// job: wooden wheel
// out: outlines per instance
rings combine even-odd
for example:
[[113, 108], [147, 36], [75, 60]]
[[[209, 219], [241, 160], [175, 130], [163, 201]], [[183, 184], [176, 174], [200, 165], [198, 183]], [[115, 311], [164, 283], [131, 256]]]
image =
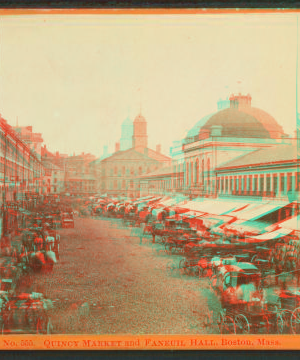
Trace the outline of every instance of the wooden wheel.
[[293, 311], [291, 318], [291, 325], [292, 333], [295, 334], [300, 334], [300, 306]]
[[285, 309], [279, 314], [281, 318], [281, 321], [279, 325], [277, 322], [277, 332], [280, 334], [286, 334], [291, 333], [292, 329], [291, 328], [291, 322], [293, 314], [294, 313], [290, 310]]
[[181, 259], [178, 266], [180, 272], [183, 276], [186, 272], [186, 261], [185, 259]]
[[174, 246], [173, 244], [167, 243], [165, 246], [166, 253], [169, 255], [173, 255], [172, 254]]
[[250, 332], [250, 325], [246, 317], [242, 314], [237, 314], [239, 315], [235, 316], [234, 321], [236, 328], [237, 335], [238, 334], [249, 334]]
[[221, 324], [221, 334], [236, 334], [236, 326], [234, 320], [229, 316], [225, 316], [222, 321]]

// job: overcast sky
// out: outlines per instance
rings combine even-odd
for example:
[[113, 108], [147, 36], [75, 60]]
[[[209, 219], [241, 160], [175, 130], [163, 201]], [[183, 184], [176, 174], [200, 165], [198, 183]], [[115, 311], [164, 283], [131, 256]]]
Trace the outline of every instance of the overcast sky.
[[148, 123], [149, 148], [161, 143], [164, 152], [168, 154], [172, 141], [182, 139], [187, 131], [201, 118], [217, 110], [217, 102], [220, 97], [224, 98], [234, 92], [251, 93], [252, 104], [270, 113], [284, 129], [286, 133], [292, 134], [296, 126], [295, 106], [296, 102], [296, 41], [297, 23], [295, 14], [253, 15], [236, 15], [118, 15], [39, 15], [5, 16], [0, 18], [0, 113], [12, 125], [16, 125], [17, 116], [20, 126], [32, 125], [34, 132], [41, 132], [45, 143], [50, 150], [69, 154], [85, 152], [101, 155], [105, 144], [112, 151], [121, 134], [121, 123], [129, 114], [132, 119], [138, 114], [141, 101], [142, 112]]

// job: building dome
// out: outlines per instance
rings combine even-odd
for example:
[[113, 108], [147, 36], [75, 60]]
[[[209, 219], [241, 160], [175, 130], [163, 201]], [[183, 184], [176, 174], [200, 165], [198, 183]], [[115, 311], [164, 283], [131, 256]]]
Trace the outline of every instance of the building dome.
[[137, 115], [134, 121], [135, 122], [146, 122], [145, 117], [140, 114], [138, 115]]
[[[194, 128], [192, 128], [188, 134], [189, 137], [199, 135], [200, 137], [208, 137], [217, 126], [221, 131], [221, 136], [237, 138], [265, 138], [272, 139], [281, 138], [284, 133], [282, 128], [272, 116], [266, 112], [260, 109], [251, 106], [251, 99], [250, 95], [244, 96], [240, 94], [239, 95], [230, 97], [230, 107], [219, 111], [211, 115], [205, 117], [196, 124]], [[198, 134], [193, 133], [201, 125]]]
[[133, 124], [132, 120], [128, 117], [123, 121], [122, 126], [124, 125], [124, 126], [128, 125], [132, 125]]

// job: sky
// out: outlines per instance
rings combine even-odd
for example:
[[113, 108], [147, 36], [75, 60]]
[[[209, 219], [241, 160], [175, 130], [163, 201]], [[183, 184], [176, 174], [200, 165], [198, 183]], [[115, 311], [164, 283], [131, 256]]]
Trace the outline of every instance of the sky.
[[148, 142], [150, 149], [161, 143], [163, 153], [168, 154], [173, 141], [183, 139], [187, 131], [204, 116], [217, 111], [217, 101], [233, 93], [251, 93], [252, 105], [270, 113], [289, 135], [296, 129], [296, 80], [297, 14], [179, 15], [55, 15], [46, 14], [0, 16], [0, 112], [10, 125], [33, 126], [33, 131], [41, 133], [48, 150], [69, 154], [91, 153], [99, 157], [103, 152], [103, 146], [108, 145], [110, 153], [114, 151], [116, 142], [120, 139], [122, 122], [129, 116], [133, 120], [141, 110], [148, 123]]

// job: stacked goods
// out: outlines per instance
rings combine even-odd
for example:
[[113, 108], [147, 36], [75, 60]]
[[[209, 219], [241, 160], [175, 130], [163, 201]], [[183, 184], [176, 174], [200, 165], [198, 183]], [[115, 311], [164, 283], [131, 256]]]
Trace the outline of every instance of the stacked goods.
[[292, 271], [300, 267], [300, 242], [297, 240], [287, 240], [283, 243], [276, 243], [275, 248], [271, 254], [271, 260], [275, 265], [275, 266], [280, 272], [287, 271], [287, 272]]

